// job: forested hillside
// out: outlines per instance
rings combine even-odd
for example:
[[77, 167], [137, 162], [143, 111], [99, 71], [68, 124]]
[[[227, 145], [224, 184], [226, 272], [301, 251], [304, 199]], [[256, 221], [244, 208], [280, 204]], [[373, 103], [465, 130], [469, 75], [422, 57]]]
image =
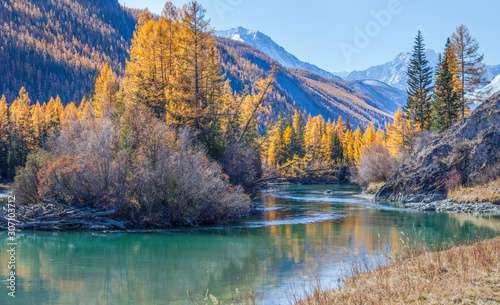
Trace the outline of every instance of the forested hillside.
[[122, 73], [136, 22], [137, 12], [121, 7], [117, 1], [99, 0], [74, 0], [70, 1], [50, 0], [5, 0], [0, 7], [0, 92], [5, 94], [9, 103], [14, 100], [21, 87], [25, 87], [32, 101], [48, 102], [51, 97], [60, 96], [64, 105], [75, 100], [80, 101], [84, 95], [92, 90], [96, 73], [107, 63], [118, 73]]
[[[395, 112], [399, 105], [388, 96], [386, 105], [382, 105], [361, 92], [359, 84], [354, 82], [347, 82], [328, 79], [307, 70], [287, 68], [280, 66], [276, 79], [277, 83], [274, 89], [269, 95], [268, 100], [273, 102], [272, 106], [275, 114], [281, 112], [287, 113], [294, 107], [299, 107], [312, 116], [321, 115], [326, 118], [337, 119], [339, 115], [347, 119], [355, 126], [367, 127], [372, 121], [376, 126], [383, 126], [385, 122], [390, 121], [393, 115], [388, 112]], [[222, 67], [231, 83], [232, 90], [241, 91], [247, 86], [251, 89], [255, 86], [257, 80], [261, 78], [270, 68], [273, 63], [272, 59], [247, 44], [223, 38], [217, 38], [221, 52]], [[390, 94], [384, 94], [384, 97], [395, 93], [391, 92]], [[380, 110], [389, 108], [391, 111]]]

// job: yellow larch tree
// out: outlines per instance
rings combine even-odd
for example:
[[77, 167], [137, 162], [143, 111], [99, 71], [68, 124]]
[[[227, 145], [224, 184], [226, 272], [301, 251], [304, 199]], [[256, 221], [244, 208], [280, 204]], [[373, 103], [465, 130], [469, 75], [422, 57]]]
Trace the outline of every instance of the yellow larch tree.
[[95, 111], [97, 117], [101, 117], [108, 114], [117, 106], [118, 102], [118, 89], [119, 91], [118, 80], [116, 74], [112, 71], [107, 62], [101, 70], [100, 74], [95, 83], [95, 92], [93, 102]]

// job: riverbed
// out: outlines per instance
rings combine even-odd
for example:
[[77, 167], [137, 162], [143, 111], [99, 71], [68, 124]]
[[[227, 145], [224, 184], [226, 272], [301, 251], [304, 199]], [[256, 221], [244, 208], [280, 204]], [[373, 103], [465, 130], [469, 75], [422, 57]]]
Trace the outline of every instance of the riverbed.
[[[282, 186], [262, 191], [255, 200], [258, 215], [234, 221], [224, 226], [142, 232], [116, 232], [102, 233], [80, 232], [23, 232], [18, 234], [16, 300], [11, 303], [4, 279], [0, 291], [0, 304], [190, 304], [188, 295], [202, 299], [210, 293], [222, 301], [229, 301], [244, 289], [255, 291], [262, 304], [288, 304], [290, 294], [303, 291], [301, 286], [318, 277], [325, 288], [336, 287], [339, 279], [348, 275], [349, 266], [360, 261], [383, 264], [388, 252], [400, 250], [409, 242], [418, 241], [431, 247], [444, 244], [454, 244], [468, 240], [491, 238], [500, 235], [500, 218], [495, 217], [413, 211], [400, 206], [373, 202], [371, 198], [362, 195], [357, 185], [327, 185], [322, 186]], [[0, 248], [0, 279], [8, 278], [8, 259], [6, 234], [4, 231]]]

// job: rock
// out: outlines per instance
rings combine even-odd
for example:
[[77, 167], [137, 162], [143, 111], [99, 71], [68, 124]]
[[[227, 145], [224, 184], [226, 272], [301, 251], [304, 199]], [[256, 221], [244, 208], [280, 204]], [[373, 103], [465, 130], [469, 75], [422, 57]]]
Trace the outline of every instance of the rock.
[[426, 206], [423, 210], [426, 211], [436, 211], [436, 205], [430, 205]]
[[449, 131], [441, 138], [425, 145], [422, 149], [411, 156], [410, 161], [399, 168], [375, 196], [376, 201], [388, 201], [408, 203], [413, 202], [422, 202], [429, 203], [446, 199], [448, 186], [452, 184], [473, 184], [487, 180], [500, 173], [500, 93], [481, 104], [470, 116], [451, 127]]

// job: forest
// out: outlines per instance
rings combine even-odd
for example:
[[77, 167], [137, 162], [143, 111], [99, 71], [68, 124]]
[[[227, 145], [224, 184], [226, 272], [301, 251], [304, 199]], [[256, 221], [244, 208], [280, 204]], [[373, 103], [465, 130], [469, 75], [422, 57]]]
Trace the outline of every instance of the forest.
[[[312, 117], [297, 107], [282, 108], [277, 117], [275, 101], [286, 101], [287, 97], [274, 90], [279, 70], [276, 65], [260, 77], [251, 74], [253, 86], [232, 83], [223, 72], [222, 55], [205, 14], [205, 9], [195, 1], [178, 8], [168, 1], [159, 17], [145, 10], [138, 17], [122, 73], [120, 63], [127, 45], [125, 37], [120, 36], [122, 50], [113, 58], [102, 57], [97, 61], [104, 63], [95, 78], [93, 86], [80, 101], [63, 103], [60, 96], [47, 98], [48, 102], [33, 102], [24, 86], [11, 104], [8, 99], [9, 92], [0, 99], [0, 175], [4, 182], [14, 181], [14, 194], [25, 204], [49, 201], [75, 206], [117, 211], [118, 216], [140, 227], [188, 226], [219, 223], [251, 212], [251, 195], [263, 182], [279, 179], [291, 179], [297, 181], [333, 179], [337, 182], [352, 181], [364, 185], [386, 181], [395, 169], [416, 151], [467, 114], [470, 95], [481, 82], [484, 69], [481, 56], [477, 55], [478, 45], [465, 26], [460, 26], [446, 43], [444, 55], [437, 67], [428, 67], [422, 33], [418, 32], [408, 73], [410, 77], [407, 105], [396, 112], [392, 122], [377, 127], [373, 122], [366, 126], [354, 125], [340, 116], [334, 120], [319, 115]], [[39, 98], [53, 93], [42, 88], [29, 88]], [[38, 13], [27, 6], [25, 10], [35, 17]], [[73, 58], [76, 65], [84, 63], [83, 59]], [[88, 62], [84, 65], [89, 69], [93, 64]], [[71, 94], [73, 86], [64, 91]]]

